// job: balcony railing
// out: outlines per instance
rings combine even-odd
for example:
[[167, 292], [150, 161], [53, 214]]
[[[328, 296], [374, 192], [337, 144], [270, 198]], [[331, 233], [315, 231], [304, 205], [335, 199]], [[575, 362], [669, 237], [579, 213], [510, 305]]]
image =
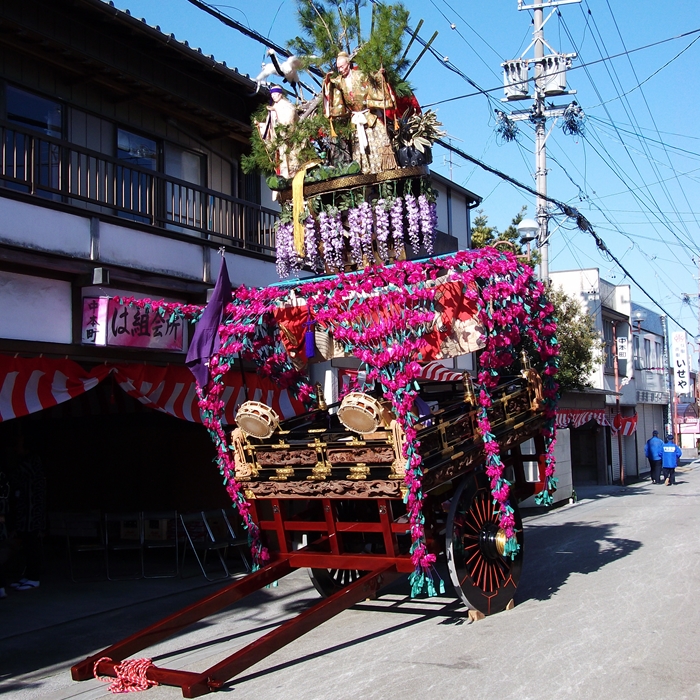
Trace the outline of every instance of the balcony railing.
[[274, 225], [279, 217], [278, 213], [262, 206], [116, 159], [62, 140], [23, 129], [8, 122], [0, 121], [2, 157], [0, 164], [0, 186], [46, 199], [61, 202], [87, 210], [135, 221], [163, 229], [188, 233], [241, 248], [273, 256], [275, 249]]

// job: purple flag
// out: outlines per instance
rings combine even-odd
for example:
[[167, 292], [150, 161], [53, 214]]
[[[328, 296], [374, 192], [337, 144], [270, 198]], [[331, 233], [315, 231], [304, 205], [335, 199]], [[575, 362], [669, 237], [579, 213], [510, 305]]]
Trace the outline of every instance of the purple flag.
[[223, 258], [217, 281], [210, 300], [197, 324], [190, 343], [186, 359], [186, 364], [193, 374], [198, 385], [202, 389], [206, 389], [209, 379], [209, 370], [208, 363], [213, 354], [218, 352], [220, 345], [218, 329], [223, 317], [226, 306], [230, 303], [232, 291], [225, 258]]

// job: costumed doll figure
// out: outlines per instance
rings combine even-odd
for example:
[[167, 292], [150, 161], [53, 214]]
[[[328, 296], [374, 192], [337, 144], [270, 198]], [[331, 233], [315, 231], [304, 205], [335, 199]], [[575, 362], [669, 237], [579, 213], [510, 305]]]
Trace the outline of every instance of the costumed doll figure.
[[[255, 122], [262, 140], [268, 143], [274, 142], [276, 135], [276, 129], [277, 125], [292, 126], [297, 122], [298, 116], [296, 108], [285, 95], [284, 90], [278, 86], [272, 86], [269, 90], [272, 102], [267, 108], [268, 114], [264, 122]], [[298, 170], [299, 165], [296, 153], [285, 144], [278, 144], [276, 156], [277, 174], [290, 180]]]
[[384, 120], [386, 111], [394, 108], [396, 103], [394, 91], [387, 82], [382, 71], [368, 75], [351, 66], [350, 56], [344, 52], [340, 52], [336, 60], [337, 72], [326, 75], [323, 88], [324, 112], [331, 122], [335, 119], [349, 119], [354, 126], [352, 150], [354, 159], [360, 164], [363, 173], [375, 173], [396, 168], [396, 163]]

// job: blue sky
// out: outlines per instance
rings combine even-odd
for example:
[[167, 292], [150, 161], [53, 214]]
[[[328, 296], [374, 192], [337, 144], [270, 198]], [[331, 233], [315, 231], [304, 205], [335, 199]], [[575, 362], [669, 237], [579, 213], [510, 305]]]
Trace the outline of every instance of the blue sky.
[[[549, 195], [581, 210], [605, 244], [651, 298], [693, 335], [698, 334], [698, 264], [700, 260], [700, 98], [697, 75], [700, 53], [700, 15], [697, 0], [671, 0], [662, 4], [648, 0], [583, 0], [578, 4], [562, 5], [546, 24], [545, 38], [554, 51], [578, 54], [567, 77], [568, 87], [577, 93], [551, 100], [557, 105], [576, 99], [586, 114], [584, 137], [567, 136], [556, 123], [547, 141]], [[534, 188], [534, 132], [522, 121], [516, 142], [504, 143], [495, 130], [494, 110], [524, 109], [531, 102], [501, 104], [502, 61], [520, 57], [532, 39], [532, 11], [518, 11], [518, 0], [492, 0], [476, 3], [453, 0], [406, 0], [413, 26], [423, 18], [422, 37], [427, 39], [437, 30], [435, 50], [491, 97], [485, 95], [427, 53], [410, 76], [421, 104], [443, 103], [434, 107], [455, 145], [490, 166]], [[259, 72], [265, 49], [183, 0], [115, 0], [115, 5], [150, 23], [254, 77]], [[474, 165], [437, 149], [433, 168], [484, 198], [482, 207], [491, 224], [503, 230], [524, 204], [530, 217], [535, 213], [533, 196]], [[603, 277], [616, 284], [633, 283], [633, 301], [660, 311], [611, 259], [599, 252], [591, 235], [580, 230], [559, 215], [550, 222], [550, 231], [561, 225], [550, 237], [550, 270], [599, 268]], [[222, 11], [281, 45], [298, 33], [294, 0], [251, 2], [209, 0]]]

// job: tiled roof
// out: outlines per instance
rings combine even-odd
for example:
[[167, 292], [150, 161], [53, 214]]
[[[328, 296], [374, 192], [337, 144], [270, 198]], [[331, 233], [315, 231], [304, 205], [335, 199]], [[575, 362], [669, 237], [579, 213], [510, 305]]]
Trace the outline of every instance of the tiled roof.
[[179, 41], [174, 34], [165, 34], [158, 25], [150, 26], [144, 18], [138, 19], [132, 16], [128, 9], [122, 10], [116, 7], [113, 0], [81, 0], [86, 4], [94, 7], [110, 14], [116, 19], [123, 22], [132, 29], [161, 43], [166, 44], [179, 51], [187, 58], [204, 65], [214, 70], [219, 74], [235, 82], [255, 90], [256, 84], [249, 75], [240, 73], [237, 68], [230, 68], [225, 61], [217, 61], [212, 54], [206, 55], [201, 48], [192, 48], [187, 41]]

